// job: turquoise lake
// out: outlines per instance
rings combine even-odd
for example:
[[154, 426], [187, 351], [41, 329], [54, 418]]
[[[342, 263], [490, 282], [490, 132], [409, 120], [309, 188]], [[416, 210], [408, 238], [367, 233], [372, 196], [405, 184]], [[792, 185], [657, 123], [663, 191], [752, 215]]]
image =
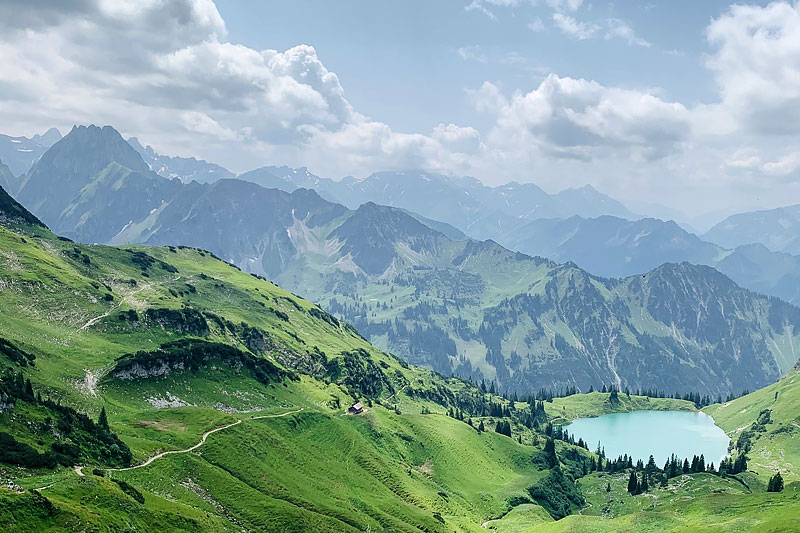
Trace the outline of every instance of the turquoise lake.
[[651, 453], [660, 467], [674, 453], [681, 458], [687, 458], [691, 461], [692, 456], [703, 454], [707, 464], [712, 461], [717, 465], [726, 456], [729, 439], [723, 430], [716, 425], [711, 417], [701, 412], [659, 411], [633, 411], [635, 412], [604, 415], [599, 417], [579, 419], [564, 428], [577, 438], [583, 438], [591, 450], [595, 450], [599, 441], [604, 448], [608, 458], [615, 458], [626, 453], [635, 460], [640, 459], [646, 462]]

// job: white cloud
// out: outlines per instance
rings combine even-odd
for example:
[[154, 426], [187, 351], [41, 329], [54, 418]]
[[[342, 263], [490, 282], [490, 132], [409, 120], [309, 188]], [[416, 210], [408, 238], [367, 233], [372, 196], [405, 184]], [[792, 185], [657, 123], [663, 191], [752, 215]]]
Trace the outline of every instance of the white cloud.
[[[27, 2], [17, 2], [17, 12], [4, 3], [2, 9], [17, 15], [1, 20], [8, 30], [0, 34], [0, 59], [5, 67], [0, 74], [0, 115], [5, 123], [23, 123], [33, 131], [53, 124], [67, 129], [74, 123], [111, 123], [127, 134], [136, 134], [166, 152], [208, 156], [241, 171], [243, 165], [262, 164], [269, 153], [285, 153], [287, 160], [300, 160], [318, 144], [328, 146], [359, 135], [379, 135], [379, 145], [390, 151], [387, 161], [416, 145], [407, 138], [394, 140], [389, 126], [379, 125], [353, 110], [335, 73], [330, 72], [319, 59], [314, 48], [303, 44], [284, 51], [258, 50], [227, 42], [224, 22], [210, 0], [146, 0], [138, 2], [102, 1], [77, 3], [69, 10], [61, 10], [52, 4], [45, 19]], [[334, 137], [330, 142], [322, 142], [325, 135]]]
[[[545, 4], [552, 9], [559, 12], [574, 12], [578, 10], [583, 4], [583, 0], [545, 0]], [[538, 4], [538, 1], [533, 2]]]
[[441, 123], [433, 130], [433, 138], [441, 142], [443, 146], [453, 151], [468, 154], [474, 153], [480, 148], [481, 142], [480, 133], [475, 129], [471, 127], [463, 127], [455, 125], [451, 123], [446, 125]]
[[482, 13], [492, 20], [498, 20], [495, 14], [484, 6], [481, 0], [473, 0], [463, 8], [468, 12], [475, 11]]
[[762, 151], [751, 147], [736, 150], [724, 163], [726, 167], [751, 174], [761, 174], [769, 176], [780, 177], [792, 176], [796, 174], [800, 173], [800, 151], [791, 151], [781, 154], [773, 154], [773, 158], [762, 155]]
[[791, 152], [774, 161], [766, 162], [762, 167], [765, 173], [777, 176], [786, 176], [797, 173], [800, 168], [800, 152]]
[[483, 63], [487, 63], [487, 58], [482, 49], [479, 45], [471, 45], [463, 47], [457, 49], [457, 53], [463, 60], [468, 61], [475, 61]]
[[605, 20], [602, 25], [595, 22], [584, 22], [561, 12], [557, 12], [551, 15], [556, 28], [564, 35], [572, 39], [581, 40], [586, 40], [602, 36], [605, 40], [620, 39], [625, 41], [630, 45], [635, 45], [645, 47], [650, 47], [651, 43], [638, 36], [630, 25], [623, 20], [612, 18]]
[[601, 28], [598, 24], [581, 22], [571, 16], [560, 13], [554, 13], [552, 17], [556, 27], [563, 34], [571, 38], [581, 40], [589, 39], [595, 36]]
[[707, 58], [707, 65], [714, 74], [720, 89], [723, 109], [745, 131], [766, 134], [800, 134], [800, 3], [774, 2], [765, 7], [733, 5], [727, 13], [713, 21], [707, 29], [708, 41], [716, 50]]
[[528, 93], [517, 93], [505, 100], [496, 86], [487, 83], [474, 95], [477, 104], [483, 109], [497, 111], [497, 123], [489, 139], [494, 146], [515, 146], [523, 151], [525, 145], [537, 147], [551, 156], [589, 160], [596, 158], [630, 156], [640, 160], [654, 160], [678, 150], [689, 134], [689, 112], [681, 103], [666, 102], [651, 93], [603, 86], [595, 82], [550, 75], [534, 90]]
[[[720, 88], [718, 101], [690, 107], [669, 100], [657, 89], [623, 88], [534, 70], [522, 55], [510, 53], [497, 59], [544, 80], [516, 90], [489, 81], [466, 93], [478, 110], [486, 114], [486, 128], [476, 129], [438, 116], [432, 132], [403, 134], [353, 108], [336, 73], [329, 71], [313, 46], [300, 45], [284, 50], [258, 50], [228, 41], [225, 23], [211, 0], [39, 0], [4, 0], [0, 10], [0, 122], [27, 134], [54, 126], [68, 130], [73, 123], [110, 124], [172, 155], [197, 155], [243, 171], [266, 163], [306, 165], [324, 176], [363, 175], [380, 169], [421, 168], [474, 175], [495, 182], [532, 179], [554, 189], [590, 183], [624, 198], [637, 195], [690, 196], [698, 205], [737, 195], [744, 203], [757, 194], [765, 198], [783, 198], [786, 193], [769, 191], [775, 180], [785, 184], [800, 171], [800, 147], [791, 135], [800, 134], [800, 6], [781, 2], [762, 7], [735, 6], [708, 25], [708, 40], [713, 49], [706, 62]], [[553, 13], [553, 26], [575, 39], [618, 39], [631, 45], [648, 46], [627, 23], [616, 19], [580, 22], [581, 1], [543, 1]], [[516, 0], [475, 1], [465, 7], [493, 15], [488, 8], [517, 7]], [[464, 60], [486, 61], [484, 50], [474, 44], [456, 51]]]
[[631, 26], [622, 20], [612, 18], [607, 21], [608, 28], [605, 35], [605, 39], [608, 40], [618, 38], [626, 41], [630, 45], [636, 45], [646, 47], [650, 47], [651, 43], [637, 36]]
[[541, 18], [537, 17], [527, 25], [529, 29], [535, 32], [542, 32], [547, 30]]

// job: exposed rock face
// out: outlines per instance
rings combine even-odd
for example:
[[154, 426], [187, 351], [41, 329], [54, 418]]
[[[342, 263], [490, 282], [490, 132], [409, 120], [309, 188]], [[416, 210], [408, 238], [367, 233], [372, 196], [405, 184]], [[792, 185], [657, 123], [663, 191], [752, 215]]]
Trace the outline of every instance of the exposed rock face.
[[163, 360], [159, 360], [148, 364], [136, 363], [116, 370], [111, 373], [112, 377], [122, 380], [144, 379], [149, 378], [166, 376], [170, 374], [174, 371], [181, 371], [185, 370], [184, 362], [177, 362], [173, 364]]

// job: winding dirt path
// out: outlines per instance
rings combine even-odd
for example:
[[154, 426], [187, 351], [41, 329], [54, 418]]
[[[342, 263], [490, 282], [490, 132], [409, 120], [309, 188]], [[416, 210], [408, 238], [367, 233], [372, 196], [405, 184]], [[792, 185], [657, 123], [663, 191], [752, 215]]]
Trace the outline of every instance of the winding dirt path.
[[[183, 450], [173, 450], [160, 453], [151, 457], [141, 464], [124, 468], [113, 468], [103, 469], [106, 471], [127, 471], [145, 467], [154, 462], [154, 461], [167, 455], [189, 453], [195, 450], [204, 444], [209, 435], [229, 428], [238, 425], [244, 421], [240, 419], [235, 422], [218, 427], [208, 431], [203, 434], [200, 441], [191, 447]], [[298, 409], [278, 414], [255, 416], [251, 416], [248, 420], [256, 420], [270, 418], [278, 418], [301, 412], [305, 408]], [[36, 491], [41, 491], [50, 488], [60, 481], [55, 481], [45, 486], [29, 490]], [[83, 477], [85, 476], [82, 470], [85, 466], [76, 466], [72, 468], [78, 476]]]
[[[189, 453], [197, 449], [203, 445], [211, 434], [227, 429], [242, 423], [242, 418], [235, 422], [218, 427], [208, 431], [203, 434], [200, 441], [189, 448], [182, 450], [173, 450], [162, 452], [151, 457], [141, 464], [129, 467], [121, 468], [115, 468], [105, 469], [108, 471], [126, 471], [133, 470], [145, 467], [149, 465], [156, 460], [168, 455]], [[278, 418], [301, 412], [303, 408], [279, 414], [270, 415], [252, 416], [248, 419], [255, 420], [269, 418]]]

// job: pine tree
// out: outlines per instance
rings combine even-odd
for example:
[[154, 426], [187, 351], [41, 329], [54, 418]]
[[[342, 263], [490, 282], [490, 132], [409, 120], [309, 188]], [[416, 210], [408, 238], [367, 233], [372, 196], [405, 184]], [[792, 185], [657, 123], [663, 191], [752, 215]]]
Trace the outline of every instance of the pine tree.
[[102, 407], [101, 410], [98, 420], [98, 426], [102, 429], [108, 431], [109, 429], [108, 421], [106, 412], [105, 407]]
[[767, 492], [782, 492], [784, 488], [784, 482], [780, 473], [779, 472], [769, 479], [768, 485]]
[[631, 494], [631, 495], [635, 495], [639, 494], [639, 485], [638, 480], [634, 471], [631, 471], [628, 482], [627, 488], [627, 492]]
[[642, 480], [639, 486], [639, 489], [641, 493], [647, 493], [649, 489], [647, 477], [647, 472], [645, 471], [646, 472], [642, 472]]
[[606, 492], [609, 493], [611, 492], [611, 489], [610, 482], [607, 483]]
[[478, 427], [478, 432], [481, 433], [485, 431], [485, 428], [483, 420], [481, 420]]
[[544, 449], [545, 456], [548, 466], [551, 468], [555, 467], [558, 463], [558, 460], [555, 449], [555, 443], [553, 438], [549, 438], [546, 443]]

